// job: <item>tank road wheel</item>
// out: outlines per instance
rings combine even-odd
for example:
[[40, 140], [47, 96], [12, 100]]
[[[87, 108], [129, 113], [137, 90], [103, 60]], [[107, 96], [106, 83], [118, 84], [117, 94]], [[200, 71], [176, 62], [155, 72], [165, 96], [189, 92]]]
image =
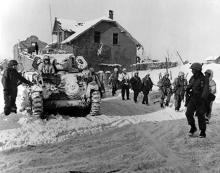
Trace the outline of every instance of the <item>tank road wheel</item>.
[[31, 94], [32, 106], [32, 112], [33, 116], [37, 117], [41, 117], [42, 119], [43, 111], [43, 99], [42, 90], [37, 89], [35, 90], [33, 89]]
[[91, 106], [90, 115], [93, 116], [100, 115], [100, 111], [101, 97], [100, 91], [93, 91], [91, 94]]

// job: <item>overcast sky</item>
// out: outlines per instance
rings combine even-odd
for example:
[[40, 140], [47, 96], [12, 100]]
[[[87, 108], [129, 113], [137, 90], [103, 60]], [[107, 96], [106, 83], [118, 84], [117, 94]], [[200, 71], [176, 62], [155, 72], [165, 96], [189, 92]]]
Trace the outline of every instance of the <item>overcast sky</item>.
[[7, 58], [12, 57], [12, 47], [20, 40], [24, 40], [31, 35], [37, 35], [41, 41], [51, 42], [51, 28], [50, 21], [49, 4], [51, 4], [52, 16], [53, 22], [55, 17], [71, 19], [81, 21], [91, 20], [103, 16], [108, 15], [108, 9], [114, 10], [114, 18], [136, 38], [145, 48], [146, 54], [154, 58], [163, 60], [168, 53], [173, 55], [173, 61], [177, 58], [175, 51], [178, 50], [184, 59], [188, 59], [194, 61], [200, 60], [205, 57], [210, 56], [220, 55], [220, 1], [216, 0], [1, 0], [0, 9], [0, 58]]

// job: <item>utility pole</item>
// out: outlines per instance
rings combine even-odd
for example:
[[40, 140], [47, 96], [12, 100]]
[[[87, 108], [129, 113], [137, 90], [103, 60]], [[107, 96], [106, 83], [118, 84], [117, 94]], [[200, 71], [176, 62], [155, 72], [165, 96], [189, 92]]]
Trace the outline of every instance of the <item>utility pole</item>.
[[184, 66], [184, 63], [181, 56], [180, 55], [178, 51], [176, 51], [178, 56], [183, 64]]
[[165, 60], [166, 58], [166, 71], [168, 74], [168, 58], [166, 56]]
[[53, 45], [53, 36], [52, 29], [53, 31], [52, 25], [52, 21], [51, 8], [51, 4], [49, 2], [49, 6], [50, 18], [50, 23], [51, 27], [50, 25], [51, 29], [51, 39]]

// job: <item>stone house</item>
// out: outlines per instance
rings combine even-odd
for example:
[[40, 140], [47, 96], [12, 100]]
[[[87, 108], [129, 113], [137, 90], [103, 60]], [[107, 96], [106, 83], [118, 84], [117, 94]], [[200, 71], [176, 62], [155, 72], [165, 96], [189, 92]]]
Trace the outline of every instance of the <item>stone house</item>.
[[109, 17], [102, 17], [91, 21], [83, 22], [77, 22], [73, 20], [61, 19], [55, 18], [52, 34], [57, 36], [57, 44], [59, 48], [65, 50], [69, 53], [74, 53], [75, 56], [83, 56], [87, 61], [89, 66], [93, 67], [97, 70], [105, 70], [104, 66], [108, 65], [113, 67], [114, 66], [121, 66], [130, 69], [132, 64], [136, 63], [137, 51], [138, 48], [142, 47], [140, 43], [125, 29], [116, 21], [113, 18], [113, 11], [109, 10]]

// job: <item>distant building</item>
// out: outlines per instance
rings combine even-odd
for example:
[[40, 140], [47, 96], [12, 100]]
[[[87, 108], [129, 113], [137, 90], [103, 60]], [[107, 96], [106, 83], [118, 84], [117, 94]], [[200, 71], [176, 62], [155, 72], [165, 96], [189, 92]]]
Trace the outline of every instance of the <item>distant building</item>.
[[220, 56], [209, 56], [211, 57], [207, 57], [205, 60], [207, 64], [213, 63], [220, 64]]
[[108, 65], [116, 64], [120, 64], [124, 67], [130, 68], [130, 65], [136, 63], [137, 51], [138, 48], [142, 47], [140, 43], [126, 30], [116, 21], [113, 18], [113, 11], [109, 10], [109, 17], [102, 17], [91, 21], [83, 22], [77, 22], [73, 20], [61, 19], [55, 18], [52, 34], [57, 36], [57, 46], [65, 50], [69, 53], [74, 53], [75, 56], [79, 55], [84, 57], [87, 61], [90, 67], [91, 65], [98, 70], [102, 70], [103, 67], [102, 64]]

